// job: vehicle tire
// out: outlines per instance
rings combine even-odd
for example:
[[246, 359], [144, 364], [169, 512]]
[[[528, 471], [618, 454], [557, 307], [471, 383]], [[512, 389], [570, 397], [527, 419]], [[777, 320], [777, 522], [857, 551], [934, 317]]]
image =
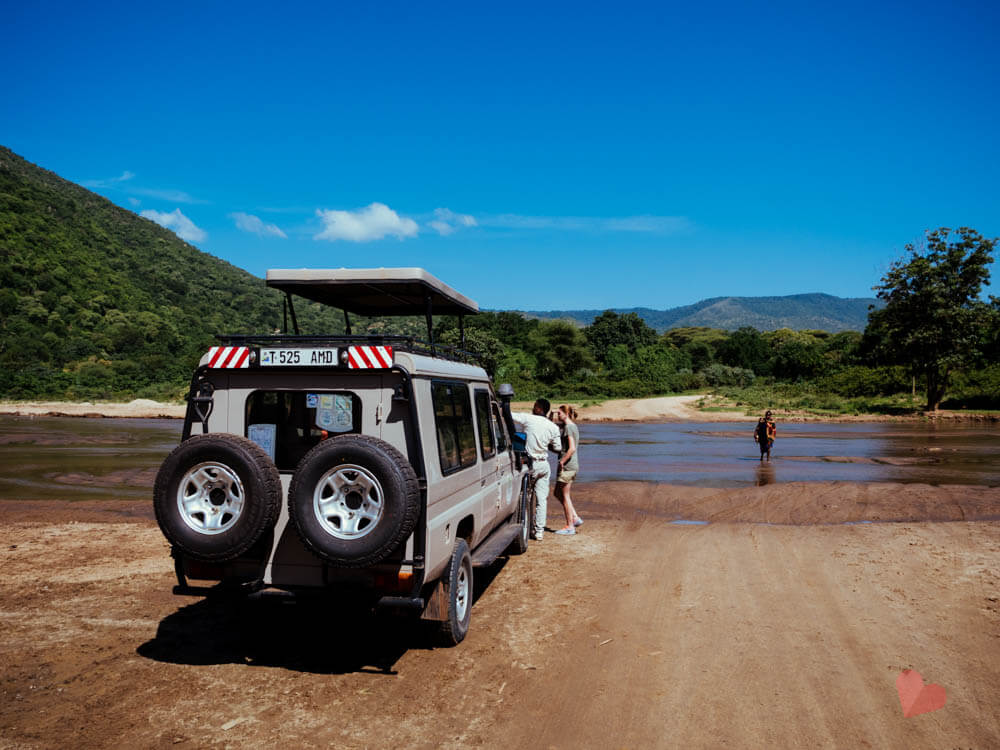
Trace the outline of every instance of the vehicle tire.
[[528, 517], [529, 499], [529, 478], [526, 474], [522, 479], [519, 496], [518, 508], [515, 517], [515, 523], [519, 524], [519, 534], [508, 548], [507, 553], [514, 555], [524, 554], [528, 548], [528, 544], [532, 531], [532, 520]]
[[440, 623], [441, 637], [445, 645], [451, 646], [456, 645], [464, 639], [469, 629], [473, 592], [473, 570], [469, 547], [464, 539], [459, 538], [456, 542], [444, 579], [445, 591], [447, 598], [447, 619]]
[[529, 491], [527, 499], [526, 510], [528, 522], [528, 532], [531, 539], [535, 538], [538, 531], [536, 519], [537, 495], [535, 491], [535, 483], [529, 480]]
[[154, 511], [161, 530], [171, 544], [185, 554], [204, 561], [223, 562], [236, 558], [248, 551], [275, 522], [280, 512], [281, 488], [279, 473], [269, 456], [257, 445], [244, 437], [222, 433], [196, 435], [178, 445], [162, 463], [154, 484]]
[[413, 531], [420, 513], [420, 492], [415, 472], [405, 457], [390, 444], [370, 436], [346, 434], [323, 441], [305, 455], [296, 469], [289, 488], [288, 508], [291, 521], [304, 545], [321, 559], [341, 567], [366, 567], [382, 561], [396, 550]]

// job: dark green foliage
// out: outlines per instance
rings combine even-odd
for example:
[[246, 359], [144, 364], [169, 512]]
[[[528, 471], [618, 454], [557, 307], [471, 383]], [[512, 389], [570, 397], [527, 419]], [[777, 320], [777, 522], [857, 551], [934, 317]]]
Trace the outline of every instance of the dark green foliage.
[[[7, 397], [109, 398], [154, 394], [176, 398], [182, 392], [196, 364], [218, 333], [272, 333], [282, 325], [281, 296], [253, 275], [194, 248], [168, 230], [24, 160], [0, 146], [0, 395]], [[343, 333], [342, 314], [301, 300], [296, 308], [303, 333]], [[379, 322], [361, 320], [356, 331]]]
[[729, 336], [726, 340], [720, 343], [718, 349], [718, 359], [723, 363], [730, 366], [750, 370], [759, 375], [765, 375], [770, 373], [769, 361], [771, 353], [767, 343], [761, 334], [753, 327], [742, 327]]
[[633, 312], [620, 315], [608, 309], [595, 318], [585, 331], [586, 338], [595, 357], [602, 363], [606, 363], [609, 349], [614, 346], [624, 346], [630, 354], [635, 354], [638, 349], [655, 343], [657, 336], [655, 331]]
[[873, 355], [884, 362], [905, 365], [925, 379], [928, 410], [936, 410], [944, 397], [952, 371], [979, 363], [989, 345], [989, 335], [995, 328], [994, 308], [979, 299], [983, 285], [989, 282], [992, 252], [997, 240], [984, 238], [974, 230], [962, 227], [953, 233], [948, 227], [928, 232], [923, 247], [905, 246], [909, 257], [894, 263], [875, 289], [886, 307], [871, 313], [866, 336]]

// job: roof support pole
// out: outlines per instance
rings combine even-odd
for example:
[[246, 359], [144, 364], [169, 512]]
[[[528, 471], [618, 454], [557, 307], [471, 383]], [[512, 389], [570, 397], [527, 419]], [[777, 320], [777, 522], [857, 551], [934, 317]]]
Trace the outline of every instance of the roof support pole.
[[348, 336], [352, 335], [352, 330], [348, 312], [345, 308], [344, 310], [344, 316], [346, 332]]
[[460, 338], [460, 348], [464, 350], [466, 347], [465, 333], [464, 322], [464, 316], [461, 312], [458, 317], [459, 318]]
[[282, 332], [287, 334], [288, 330], [288, 302], [287, 297], [283, 299], [283, 321]]
[[297, 319], [292, 301], [290, 292], [286, 292], [286, 303], [291, 315], [293, 327], [295, 335], [300, 335], [299, 327], [297, 321]]
[[428, 338], [431, 348], [432, 353], [436, 353], [433, 332], [433, 310], [432, 299], [430, 295], [425, 296], [426, 306], [426, 310], [425, 314], [428, 333]]

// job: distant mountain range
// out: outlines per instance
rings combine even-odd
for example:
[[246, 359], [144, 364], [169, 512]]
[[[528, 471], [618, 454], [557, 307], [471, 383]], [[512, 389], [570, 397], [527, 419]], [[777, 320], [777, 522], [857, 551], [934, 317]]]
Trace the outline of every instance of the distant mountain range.
[[[788, 328], [795, 330], [813, 329], [834, 332], [849, 330], [861, 331], [865, 328], [870, 305], [881, 306], [881, 302], [875, 298], [843, 298], [821, 293], [811, 293], [783, 296], [759, 297], [718, 297], [703, 300], [694, 304], [662, 310], [646, 308], [614, 308], [614, 313], [635, 313], [658, 332], [681, 327], [707, 327], [732, 330], [747, 326], [766, 331]], [[543, 319], [566, 319], [583, 326], [590, 325], [603, 310], [524, 311], [525, 316]]]

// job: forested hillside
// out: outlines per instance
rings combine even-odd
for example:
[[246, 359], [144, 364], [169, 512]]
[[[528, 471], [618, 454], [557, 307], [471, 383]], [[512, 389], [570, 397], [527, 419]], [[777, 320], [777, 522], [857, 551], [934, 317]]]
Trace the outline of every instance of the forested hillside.
[[[0, 395], [10, 398], [49, 396], [75, 398], [127, 393], [152, 397], [176, 396], [217, 333], [268, 333], [281, 325], [281, 296], [258, 278], [184, 242], [172, 232], [29, 162], [0, 146]], [[302, 302], [296, 308], [304, 332], [342, 332], [342, 315]]]
[[[635, 313], [649, 326], [661, 333], [671, 328], [688, 327], [708, 327], [734, 331], [740, 328], [751, 327], [761, 331], [771, 331], [786, 328], [797, 330], [823, 330], [834, 333], [848, 330], [861, 331], [865, 329], [870, 305], [882, 306], [876, 298], [842, 298], [826, 294], [815, 293], [783, 296], [757, 297], [720, 297], [703, 300], [695, 304], [660, 310], [645, 308], [614, 308], [618, 314]], [[568, 319], [581, 325], [587, 325], [603, 311], [595, 310], [531, 311], [526, 315], [543, 319]]]

